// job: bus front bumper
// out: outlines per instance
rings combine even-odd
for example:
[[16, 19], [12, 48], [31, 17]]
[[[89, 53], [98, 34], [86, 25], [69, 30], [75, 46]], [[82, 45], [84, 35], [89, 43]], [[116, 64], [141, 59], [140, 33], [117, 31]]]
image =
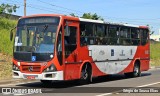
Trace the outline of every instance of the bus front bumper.
[[47, 80], [64, 80], [63, 77], [63, 71], [48, 72], [44, 72], [40, 74], [35, 74], [23, 73], [19, 71], [16, 71], [12, 70], [13, 74], [12, 77], [15, 78], [31, 79]]

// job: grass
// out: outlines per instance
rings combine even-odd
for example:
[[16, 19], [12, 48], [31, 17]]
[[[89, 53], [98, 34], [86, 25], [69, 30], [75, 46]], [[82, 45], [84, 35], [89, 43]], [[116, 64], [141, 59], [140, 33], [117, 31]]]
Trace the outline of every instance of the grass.
[[150, 62], [151, 66], [160, 66], [160, 43], [152, 43], [150, 46], [150, 53], [151, 61]]
[[4, 18], [0, 18], [0, 53], [7, 54], [8, 55], [12, 55], [12, 51], [13, 41], [11, 43], [10, 38], [10, 30], [16, 26], [17, 21], [15, 20], [11, 20]]
[[11, 43], [10, 38], [10, 30], [16, 26], [17, 21], [15, 20], [11, 20], [4, 18], [0, 18], [0, 80], [3, 79], [10, 79], [12, 75], [12, 65], [11, 60], [12, 56], [13, 40]]

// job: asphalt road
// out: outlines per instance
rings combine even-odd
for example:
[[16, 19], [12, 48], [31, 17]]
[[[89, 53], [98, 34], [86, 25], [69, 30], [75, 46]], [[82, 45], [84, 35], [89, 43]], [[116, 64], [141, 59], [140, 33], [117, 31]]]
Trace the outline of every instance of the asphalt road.
[[[14, 84], [10, 84], [0, 85], [0, 87], [7, 87], [26, 88], [36, 89], [40, 89], [44, 90], [41, 92], [46, 92], [48, 93], [34, 94], [30, 94], [30, 96], [108, 96], [106, 95], [115, 96], [129, 96], [127, 95], [134, 96], [160, 96], [160, 69], [156, 68], [158, 69], [152, 69], [148, 71], [144, 72], [143, 72], [141, 77], [133, 78], [127, 78], [123, 76], [125, 75], [118, 75], [106, 76], [95, 78], [94, 78], [92, 83], [90, 84], [86, 84], [82, 85], [80, 84], [76, 81], [58, 82], [53, 83], [53, 84], [48, 86], [44, 86], [40, 81], [36, 81], [28, 83], [23, 83], [19, 84], [19, 83]], [[129, 88], [140, 90], [142, 90], [142, 92], [138, 93], [132, 92], [134, 93], [128, 93], [131, 92], [134, 90], [129, 91], [131, 90], [128, 91]], [[152, 92], [154, 93], [147, 92], [151, 89], [153, 89]], [[0, 94], [1, 95], [3, 95], [4, 94]], [[21, 95], [19, 94], [18, 94], [16, 95]], [[158, 91], [159, 93], [156, 92]], [[147, 91], [145, 91], [146, 89]], [[137, 89], [138, 88], [140, 89]], [[125, 92], [127, 93], [124, 93]]]

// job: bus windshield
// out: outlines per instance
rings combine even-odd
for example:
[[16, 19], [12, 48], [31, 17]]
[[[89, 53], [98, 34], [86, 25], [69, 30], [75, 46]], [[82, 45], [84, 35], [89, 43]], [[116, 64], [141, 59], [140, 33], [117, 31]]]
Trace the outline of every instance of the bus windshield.
[[[44, 18], [43, 16], [42, 21], [40, 17], [39, 18], [35, 18], [27, 19], [26, 21], [22, 19], [22, 21], [19, 21], [15, 38], [14, 45], [14, 58], [19, 60], [26, 61], [42, 61], [51, 60], [49, 59], [53, 58], [54, 50], [54, 46], [56, 39], [56, 33], [58, 26], [59, 22], [55, 22], [54, 20], [51, 19], [55, 19], [54, 17], [50, 18]], [[34, 55], [34, 60], [32, 60], [32, 58]], [[54, 21], [54, 22], [51, 22], [51, 20]], [[49, 19], [48, 23], [47, 21]], [[23, 57], [24, 54], [24, 59]], [[57, 17], [56, 19], [58, 19]], [[40, 20], [37, 20], [38, 19]], [[44, 20], [45, 19], [47, 20]], [[27, 56], [29, 57], [26, 57]]]

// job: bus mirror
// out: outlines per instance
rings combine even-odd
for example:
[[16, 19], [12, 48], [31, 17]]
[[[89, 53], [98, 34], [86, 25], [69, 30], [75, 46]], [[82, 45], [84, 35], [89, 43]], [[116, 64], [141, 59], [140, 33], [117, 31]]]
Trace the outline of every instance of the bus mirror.
[[10, 35], [10, 41], [14, 40], [13, 39], [13, 31], [16, 27], [12, 29], [11, 28]]
[[151, 31], [149, 35], [153, 35], [154, 33], [154, 31], [152, 31], [152, 33]]

